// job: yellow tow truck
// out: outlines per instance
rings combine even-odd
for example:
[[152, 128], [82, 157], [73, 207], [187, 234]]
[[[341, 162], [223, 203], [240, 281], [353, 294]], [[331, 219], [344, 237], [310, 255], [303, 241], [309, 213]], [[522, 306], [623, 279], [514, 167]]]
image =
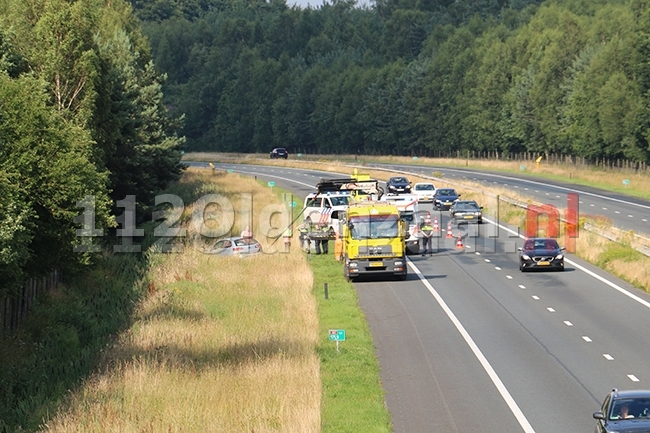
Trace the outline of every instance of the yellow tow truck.
[[398, 207], [390, 203], [379, 201], [350, 202], [343, 221], [340, 227], [343, 252], [344, 275], [350, 281], [360, 276], [367, 275], [381, 275], [394, 276], [400, 280], [405, 280], [407, 276], [405, 236], [406, 231], [405, 222], [401, 219]]

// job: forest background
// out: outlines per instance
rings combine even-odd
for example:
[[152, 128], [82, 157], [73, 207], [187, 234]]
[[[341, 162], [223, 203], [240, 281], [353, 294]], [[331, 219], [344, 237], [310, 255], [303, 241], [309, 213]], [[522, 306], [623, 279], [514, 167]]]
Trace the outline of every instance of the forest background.
[[169, 77], [164, 86], [167, 105], [176, 113], [186, 115], [182, 132], [189, 150], [206, 151], [268, 152], [275, 147], [286, 147], [293, 153], [345, 153], [440, 156], [491, 153], [503, 157], [529, 151], [538, 155], [568, 155], [592, 162], [621, 159], [647, 163], [649, 158], [650, 17], [649, 0], [378, 0], [370, 6], [360, 6], [353, 1], [337, 0], [308, 8], [289, 7], [283, 0], [217, 0], [175, 1], [160, 0], [132, 2], [152, 45], [154, 64]]
[[[107, 234], [124, 223], [125, 208], [135, 206], [139, 221], [147, 219], [156, 193], [181, 175], [181, 149], [197, 151], [267, 152], [274, 147], [288, 147], [289, 152], [442, 156], [492, 153], [503, 159], [524, 152], [540, 155], [568, 155], [592, 162], [624, 159], [644, 169], [650, 158], [650, 0], [379, 0], [370, 5], [338, 0], [313, 7], [288, 6], [285, 0], [212, 0], [52, 1], [0, 0], [0, 279], [0, 295], [11, 295], [25, 278], [58, 269], [63, 271], [88, 262], [88, 255], [73, 253], [73, 248], [97, 233]], [[80, 214], [92, 207], [96, 228], [82, 226], [88, 236], [78, 236]], [[78, 203], [89, 195], [93, 203]]]

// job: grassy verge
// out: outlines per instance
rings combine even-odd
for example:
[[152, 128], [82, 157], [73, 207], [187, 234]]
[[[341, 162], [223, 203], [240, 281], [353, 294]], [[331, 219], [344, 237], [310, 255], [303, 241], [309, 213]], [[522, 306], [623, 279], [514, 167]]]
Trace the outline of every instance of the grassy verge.
[[[314, 275], [314, 293], [318, 302], [319, 320], [319, 350], [323, 390], [323, 433], [388, 432], [392, 431], [389, 416], [384, 404], [383, 392], [379, 379], [379, 368], [370, 331], [363, 315], [358, 306], [358, 300], [354, 287], [343, 278], [341, 263], [335, 262], [332, 255], [314, 257], [309, 261]], [[345, 329], [347, 339], [339, 344], [340, 353], [336, 351], [336, 343], [329, 340], [328, 333], [329, 329]], [[325, 299], [325, 283], [328, 287], [328, 299]]]
[[[195, 243], [197, 236], [187, 236], [183, 253], [161, 254], [154, 249], [143, 255], [141, 272], [129, 281], [117, 278], [118, 268], [96, 267], [93, 278], [81, 279], [72, 290], [93, 293], [99, 280], [104, 282], [107, 295], [122, 288], [137, 294], [128, 305], [121, 305], [123, 298], [114, 298], [111, 313], [124, 315], [122, 329], [114, 338], [97, 338], [87, 349], [91, 359], [73, 381], [55, 383], [60, 392], [43, 395], [44, 404], [29, 406], [30, 392], [14, 403], [13, 410], [24, 405], [25, 420], [15, 420], [5, 431], [90, 432], [123, 431], [158, 432], [327, 432], [390, 431], [389, 417], [385, 407], [371, 336], [357, 302], [354, 288], [343, 279], [341, 268], [332, 255], [316, 257], [310, 262], [296, 244], [289, 254], [264, 254], [240, 259], [203, 254]], [[171, 192], [182, 197], [186, 205], [206, 193], [226, 197], [235, 207], [234, 227], [237, 233], [243, 223], [241, 191], [251, 194], [256, 216], [277, 209], [279, 198], [251, 179], [223, 173], [212, 176], [208, 170], [190, 170]], [[85, 310], [53, 298], [47, 309], [61, 310], [61, 316], [83, 316]], [[328, 337], [329, 328], [345, 328], [349, 338], [341, 344], [340, 354]], [[205, 223], [220, 226], [224, 214], [213, 208], [204, 209], [213, 219]], [[83, 324], [58, 329], [59, 341], [71, 340], [69, 328], [78, 333]], [[188, 205], [180, 221], [191, 233], [193, 205]], [[70, 357], [51, 356], [50, 362], [64, 372]], [[267, 252], [274, 250], [273, 242], [258, 237]], [[329, 282], [329, 300], [323, 298], [323, 282]], [[49, 378], [32, 377], [33, 388]], [[25, 379], [36, 369], [21, 371]], [[25, 349], [23, 356], [28, 358], [31, 349]], [[39, 321], [38, 315], [31, 315], [30, 320]], [[6, 365], [0, 367], [4, 375]]]

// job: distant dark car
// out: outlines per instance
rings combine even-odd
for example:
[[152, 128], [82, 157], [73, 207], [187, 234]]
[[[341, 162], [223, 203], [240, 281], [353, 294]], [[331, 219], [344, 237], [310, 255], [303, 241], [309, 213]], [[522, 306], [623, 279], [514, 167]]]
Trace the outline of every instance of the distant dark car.
[[524, 241], [523, 248], [518, 248], [519, 252], [519, 270], [523, 272], [534, 269], [551, 269], [560, 271], [564, 271], [564, 247], [560, 247], [555, 239], [549, 238], [530, 238]]
[[261, 246], [258, 241], [252, 238], [232, 237], [218, 240], [211, 249], [205, 252], [211, 254], [215, 254], [227, 256], [244, 256], [258, 253], [262, 251]]
[[460, 196], [455, 189], [451, 188], [437, 188], [433, 196], [433, 208], [440, 210], [449, 210], [453, 203], [458, 200]]
[[411, 190], [411, 184], [406, 177], [398, 176], [400, 177], [390, 177], [386, 185], [386, 189], [388, 194], [410, 194]]
[[270, 158], [273, 159], [281, 158], [286, 159], [288, 158], [288, 151], [284, 148], [274, 148], [270, 153]]
[[475, 222], [482, 225], [483, 219], [482, 207], [474, 200], [466, 200], [462, 201], [458, 200], [453, 203], [450, 208], [450, 215], [454, 222], [458, 223], [463, 221], [468, 222]]
[[650, 390], [636, 390], [620, 391], [613, 389], [606, 397], [601, 407], [600, 411], [593, 413], [593, 418], [597, 420], [595, 433], [612, 433], [616, 432], [625, 433], [650, 433]]

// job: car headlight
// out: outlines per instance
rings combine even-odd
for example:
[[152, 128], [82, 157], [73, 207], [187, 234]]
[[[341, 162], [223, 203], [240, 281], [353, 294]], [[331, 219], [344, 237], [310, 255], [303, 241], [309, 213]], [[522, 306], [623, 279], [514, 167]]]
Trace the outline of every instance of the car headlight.
[[563, 258], [563, 254], [558, 254], [555, 258], [555, 259], [560, 260], [564, 259]]
[[525, 260], [530, 260], [530, 256], [529, 256], [526, 254], [522, 254], [521, 257]]
[[480, 216], [480, 212], [475, 212], [474, 215], [476, 216]]
[[403, 262], [401, 261], [396, 261], [394, 264], [394, 266], [402, 266], [403, 264]]
[[354, 262], [350, 262], [349, 265], [350, 268], [356, 268], [358, 267], [358, 263]]

